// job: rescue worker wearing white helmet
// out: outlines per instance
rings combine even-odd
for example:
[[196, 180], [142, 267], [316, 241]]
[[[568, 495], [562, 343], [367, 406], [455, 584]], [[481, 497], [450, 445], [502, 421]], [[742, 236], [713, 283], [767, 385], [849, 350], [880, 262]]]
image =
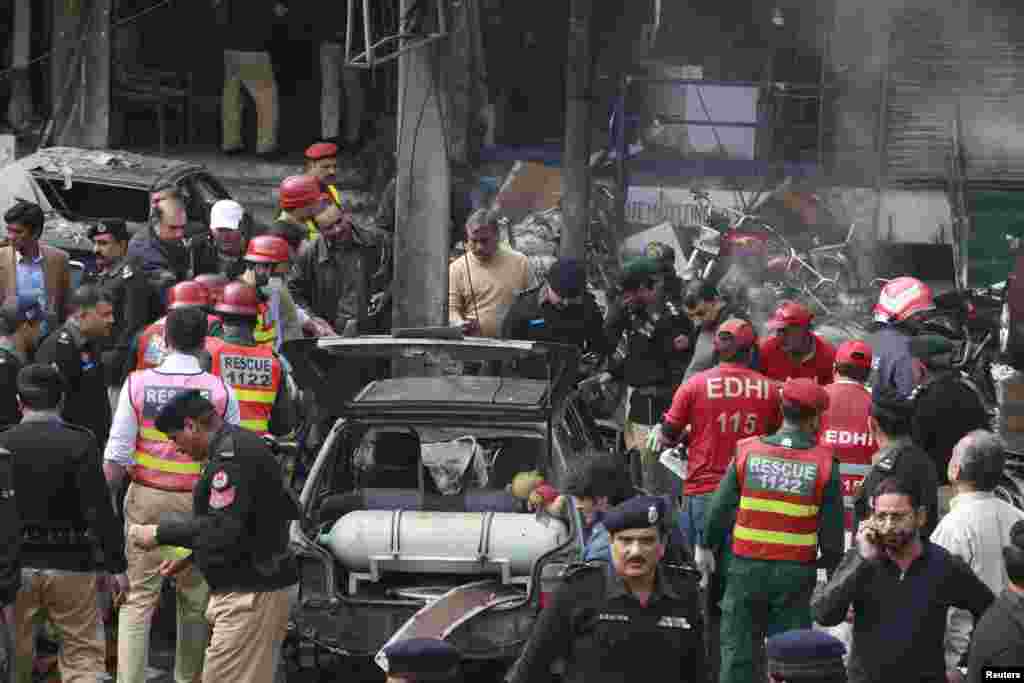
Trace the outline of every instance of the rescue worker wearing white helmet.
[[910, 277], [900, 277], [889, 281], [881, 291], [878, 302], [874, 308], [874, 320], [882, 325], [870, 338], [869, 343], [873, 351], [873, 358], [870, 382], [874, 394], [887, 387], [904, 398], [910, 396], [916, 386], [913, 359], [910, 349], [910, 340], [923, 316], [935, 308], [932, 291], [928, 285], [916, 278]]

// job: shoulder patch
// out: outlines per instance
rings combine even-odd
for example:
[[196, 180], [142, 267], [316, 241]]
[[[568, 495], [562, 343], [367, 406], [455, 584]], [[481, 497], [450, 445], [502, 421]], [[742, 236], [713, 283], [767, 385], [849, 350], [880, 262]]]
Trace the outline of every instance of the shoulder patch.
[[880, 459], [876, 466], [881, 470], [886, 471], [891, 471], [893, 468], [895, 463], [895, 459], [892, 455], [888, 455]]
[[583, 563], [575, 563], [568, 566], [564, 572], [564, 578], [566, 581], [579, 579], [589, 575], [595, 571], [604, 569], [605, 565], [603, 562], [587, 562]]
[[71, 337], [69, 333], [65, 331], [60, 331], [62, 332], [58, 336], [57, 341], [58, 343], [69, 344], [73, 343]]
[[220, 470], [212, 477], [211, 484], [214, 490], [222, 490], [226, 488], [230, 482], [227, 474], [224, 470]]
[[130, 266], [125, 266], [122, 272], [122, 277], [126, 280], [132, 278], [134, 274], [134, 272]]

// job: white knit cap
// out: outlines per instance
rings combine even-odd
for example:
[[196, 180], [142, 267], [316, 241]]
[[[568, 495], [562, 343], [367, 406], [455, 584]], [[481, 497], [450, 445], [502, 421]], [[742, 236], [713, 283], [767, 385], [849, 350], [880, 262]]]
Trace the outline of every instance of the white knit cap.
[[217, 201], [212, 207], [211, 212], [210, 229], [216, 229], [220, 228], [234, 230], [238, 230], [244, 213], [244, 209], [237, 201], [226, 199]]

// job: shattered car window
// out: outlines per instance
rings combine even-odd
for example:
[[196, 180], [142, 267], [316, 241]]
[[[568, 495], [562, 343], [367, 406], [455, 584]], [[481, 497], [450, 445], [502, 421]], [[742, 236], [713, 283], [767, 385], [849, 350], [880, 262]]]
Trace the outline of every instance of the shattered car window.
[[439, 443], [425, 443], [421, 445], [422, 460], [439, 491], [444, 495], [458, 495], [468, 483], [470, 488], [486, 488], [488, 479], [487, 465], [484, 461], [484, 452], [473, 436], [465, 436], [452, 441]]

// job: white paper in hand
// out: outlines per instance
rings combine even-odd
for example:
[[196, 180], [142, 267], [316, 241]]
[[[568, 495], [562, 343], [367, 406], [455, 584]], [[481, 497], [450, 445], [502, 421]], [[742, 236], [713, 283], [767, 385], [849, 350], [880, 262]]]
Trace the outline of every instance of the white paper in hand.
[[687, 461], [677, 456], [674, 448], [663, 452], [659, 458], [659, 462], [671, 471], [682, 480], [685, 481], [686, 477]]

